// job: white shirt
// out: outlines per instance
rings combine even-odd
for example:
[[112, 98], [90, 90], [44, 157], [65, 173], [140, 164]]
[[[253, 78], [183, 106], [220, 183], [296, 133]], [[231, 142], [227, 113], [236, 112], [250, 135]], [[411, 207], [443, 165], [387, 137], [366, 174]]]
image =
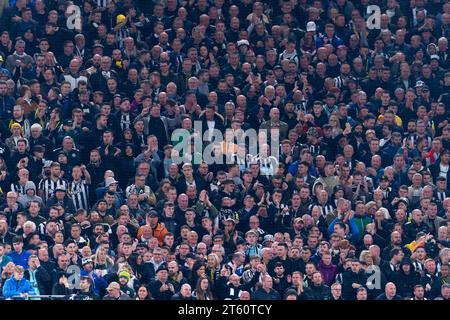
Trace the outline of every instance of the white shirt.
[[443, 166], [441, 162], [440, 167], [440, 171], [439, 176], [446, 178], [447, 176], [448, 171], [449, 169], [449, 165], [444, 166], [444, 164]]

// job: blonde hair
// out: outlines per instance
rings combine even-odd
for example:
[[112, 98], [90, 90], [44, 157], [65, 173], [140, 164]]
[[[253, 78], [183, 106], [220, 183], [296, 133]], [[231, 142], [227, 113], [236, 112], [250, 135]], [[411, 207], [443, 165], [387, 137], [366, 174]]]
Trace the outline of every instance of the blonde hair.
[[362, 263], [365, 263], [366, 256], [372, 253], [368, 250], [364, 250], [362, 251], [361, 252], [359, 257], [359, 261]]
[[14, 268], [14, 272], [16, 273], [23, 274], [24, 272], [24, 268], [22, 266], [18, 265], [17, 264]]
[[[100, 263], [100, 257], [99, 259], [100, 252], [101, 250], [105, 250], [101, 247], [100, 247], [96, 250], [95, 254], [92, 255], [91, 258], [94, 263]], [[106, 252], [105, 257], [105, 262], [108, 267], [110, 267], [114, 266], [114, 261]]]
[[215, 267], [218, 268], [216, 267], [220, 266], [220, 259], [218, 255], [214, 253], [210, 253], [207, 257], [209, 258], [210, 256], [214, 259], [215, 263]]

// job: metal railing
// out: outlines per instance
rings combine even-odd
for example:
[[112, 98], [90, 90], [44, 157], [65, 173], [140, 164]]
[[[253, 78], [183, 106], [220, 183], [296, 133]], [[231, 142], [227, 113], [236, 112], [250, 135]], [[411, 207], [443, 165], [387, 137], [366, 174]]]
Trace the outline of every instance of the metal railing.
[[60, 299], [64, 299], [69, 300], [67, 299], [71, 296], [69, 295], [30, 295], [25, 297], [18, 295], [20, 296], [15, 296], [8, 298], [1, 297], [0, 299], [3, 300], [28, 300], [43, 299], [47, 300]]

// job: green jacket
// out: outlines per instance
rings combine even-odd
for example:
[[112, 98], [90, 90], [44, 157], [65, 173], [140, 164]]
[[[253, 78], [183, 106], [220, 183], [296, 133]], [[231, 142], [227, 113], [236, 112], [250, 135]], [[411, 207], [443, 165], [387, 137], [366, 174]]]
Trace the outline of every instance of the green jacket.
[[208, 210], [209, 214], [209, 217], [214, 220], [218, 215], [218, 212], [217, 207], [216, 209], [214, 205], [210, 205], [212, 206], [208, 208], [205, 203], [198, 201], [196, 205], [196, 214], [203, 218], [204, 214], [204, 210]]

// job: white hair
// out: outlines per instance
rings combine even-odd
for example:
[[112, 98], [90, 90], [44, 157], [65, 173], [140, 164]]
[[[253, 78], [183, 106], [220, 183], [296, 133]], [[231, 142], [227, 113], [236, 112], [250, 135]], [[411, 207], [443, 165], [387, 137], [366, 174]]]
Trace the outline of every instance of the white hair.
[[30, 129], [32, 130], [34, 129], [38, 129], [40, 133], [43, 129], [42, 126], [40, 124], [36, 123], [32, 125]]
[[36, 230], [36, 224], [34, 222], [30, 221], [26, 221], [23, 226], [24, 228], [30, 226], [32, 228], [32, 232], [35, 232]]
[[443, 42], [448, 43], [448, 39], [446, 37], [442, 37], [438, 39], [438, 43], [441, 42]]

